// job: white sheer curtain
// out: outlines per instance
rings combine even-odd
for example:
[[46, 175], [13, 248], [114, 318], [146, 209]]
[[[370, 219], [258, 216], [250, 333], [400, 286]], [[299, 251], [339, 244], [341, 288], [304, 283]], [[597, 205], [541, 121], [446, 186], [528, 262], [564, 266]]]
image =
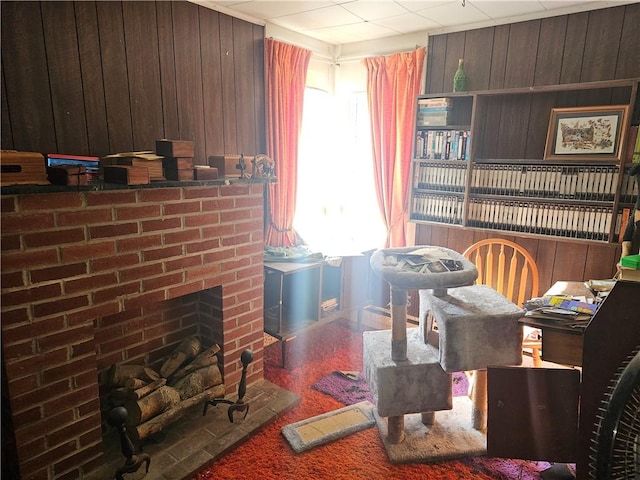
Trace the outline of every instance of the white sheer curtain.
[[309, 247], [326, 255], [344, 256], [379, 247], [384, 244], [385, 230], [377, 205], [373, 180], [369, 123], [365, 91], [342, 96], [339, 102], [328, 92], [307, 87], [305, 94], [302, 131], [299, 149], [297, 206], [293, 226]]

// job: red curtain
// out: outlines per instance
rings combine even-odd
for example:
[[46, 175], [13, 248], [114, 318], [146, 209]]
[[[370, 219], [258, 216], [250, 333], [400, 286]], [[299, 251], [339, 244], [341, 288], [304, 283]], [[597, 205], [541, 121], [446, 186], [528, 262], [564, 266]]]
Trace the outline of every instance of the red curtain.
[[268, 189], [269, 194], [268, 205], [269, 211], [265, 234], [265, 244], [272, 246], [289, 246], [297, 244], [297, 236], [292, 227], [295, 210], [297, 187], [297, 176], [298, 146], [302, 120], [303, 102], [307, 71], [312, 51], [266, 38], [265, 44], [266, 132], [266, 144], [268, 156], [275, 160], [277, 183], [269, 184]]
[[387, 229], [386, 247], [399, 247], [406, 246], [407, 209], [409, 181], [416, 102], [416, 97], [420, 92], [426, 49], [421, 48], [414, 51], [379, 57], [372, 57], [364, 60], [367, 70], [367, 92], [371, 123], [374, 176], [378, 201]]

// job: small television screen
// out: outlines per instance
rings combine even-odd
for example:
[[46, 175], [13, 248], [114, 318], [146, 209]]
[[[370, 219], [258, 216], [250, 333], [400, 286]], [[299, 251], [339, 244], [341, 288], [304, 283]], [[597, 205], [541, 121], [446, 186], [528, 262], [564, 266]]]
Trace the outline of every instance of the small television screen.
[[47, 166], [74, 165], [84, 166], [90, 178], [97, 177], [99, 165], [99, 157], [53, 154], [47, 154]]

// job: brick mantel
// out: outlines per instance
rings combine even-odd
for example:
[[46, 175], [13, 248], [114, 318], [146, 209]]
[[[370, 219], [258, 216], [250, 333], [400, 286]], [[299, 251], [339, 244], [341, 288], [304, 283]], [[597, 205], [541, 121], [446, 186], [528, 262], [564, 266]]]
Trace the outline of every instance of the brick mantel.
[[251, 347], [255, 358], [248, 370], [248, 384], [263, 380], [263, 322], [262, 307], [263, 285], [263, 183], [238, 183], [230, 185], [206, 185], [113, 190], [2, 195], [1, 202], [2, 249], [1, 276], [2, 347], [5, 385], [8, 394], [20, 473], [23, 479], [79, 478], [103, 461], [94, 322], [99, 319], [222, 285], [223, 366], [227, 393], [235, 393], [240, 376], [240, 352]]

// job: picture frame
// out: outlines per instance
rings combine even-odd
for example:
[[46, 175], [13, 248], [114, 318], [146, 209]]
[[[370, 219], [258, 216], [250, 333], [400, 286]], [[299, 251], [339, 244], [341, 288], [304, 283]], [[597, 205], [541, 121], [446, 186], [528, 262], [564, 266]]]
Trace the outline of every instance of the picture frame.
[[620, 160], [623, 152], [622, 147], [628, 127], [629, 105], [607, 105], [601, 106], [562, 108], [552, 108], [550, 117], [544, 155], [544, 160], [593, 160], [598, 161], [609, 160], [613, 161]]

